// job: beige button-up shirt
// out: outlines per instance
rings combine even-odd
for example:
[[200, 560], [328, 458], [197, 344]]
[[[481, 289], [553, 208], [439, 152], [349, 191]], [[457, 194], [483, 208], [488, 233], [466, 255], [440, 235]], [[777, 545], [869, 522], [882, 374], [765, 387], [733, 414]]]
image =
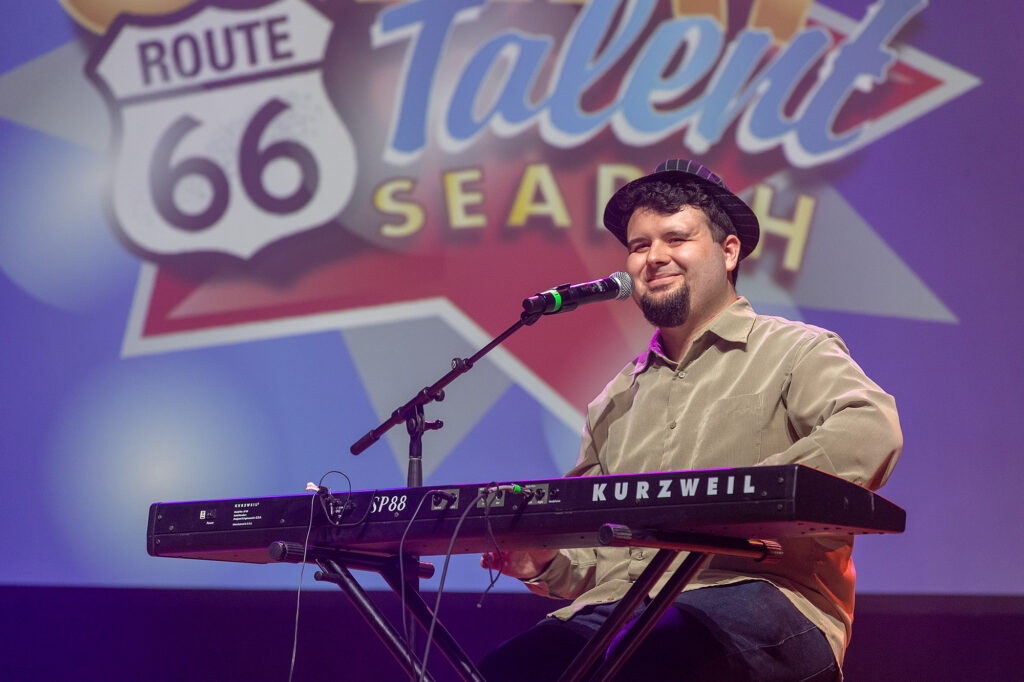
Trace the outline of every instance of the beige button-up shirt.
[[[678, 364], [663, 355], [656, 333], [648, 349], [623, 369], [588, 408], [579, 462], [567, 475], [577, 476], [801, 463], [876, 490], [886, 481], [901, 451], [902, 437], [893, 399], [865, 375], [836, 334], [806, 324], [756, 314], [746, 300], [740, 297], [695, 338]], [[776, 585], [802, 613], [825, 633], [841, 665], [850, 633], [854, 602], [853, 536], [839, 535], [782, 539], [783, 561], [773, 564], [725, 556], [715, 556], [685, 589], [690, 589], [762, 578]], [[610, 548], [564, 549], [541, 575], [525, 582], [535, 593], [575, 601], [552, 615], [565, 620], [585, 605], [620, 600], [649, 562], [655, 550]]]

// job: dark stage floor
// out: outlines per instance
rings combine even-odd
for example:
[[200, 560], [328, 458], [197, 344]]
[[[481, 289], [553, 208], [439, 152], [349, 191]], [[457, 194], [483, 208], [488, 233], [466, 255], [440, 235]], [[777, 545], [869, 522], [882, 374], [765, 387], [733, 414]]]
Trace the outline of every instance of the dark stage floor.
[[[295, 609], [295, 593], [276, 591], [214, 590], [158, 590], [0, 586], [0, 611], [3, 615], [2, 678], [12, 680], [138, 680], [155, 681], [287, 680]], [[844, 669], [850, 682], [886, 680], [997, 680], [1022, 678], [1018, 647], [1024, 639], [1024, 597], [885, 595], [859, 595], [854, 639]], [[403, 673], [339, 591], [309, 591], [303, 594], [296, 681], [369, 680], [380, 682], [405, 680]], [[530, 595], [490, 594], [481, 610], [476, 607], [478, 595], [450, 593], [442, 601], [441, 618], [470, 656], [476, 659], [500, 641], [528, 627], [555, 603]], [[371, 595], [390, 618], [398, 617], [397, 599], [388, 592]], [[430, 667], [439, 681], [455, 678], [443, 658], [434, 650]]]

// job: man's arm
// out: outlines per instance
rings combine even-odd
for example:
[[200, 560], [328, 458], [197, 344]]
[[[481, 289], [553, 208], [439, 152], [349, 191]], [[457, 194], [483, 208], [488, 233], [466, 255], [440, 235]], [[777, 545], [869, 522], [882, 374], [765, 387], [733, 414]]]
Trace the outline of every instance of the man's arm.
[[795, 463], [805, 464], [872, 489], [880, 488], [891, 473], [902, 448], [902, 436], [894, 400], [869, 378], [853, 360], [841, 339], [830, 332], [811, 341], [794, 366], [783, 394], [788, 418], [797, 438], [792, 446], [759, 462], [763, 465]]
[[558, 554], [558, 550], [532, 550], [492, 552], [483, 553], [481, 557], [481, 566], [488, 569], [499, 570], [505, 575], [522, 580], [533, 580], [546, 570]]

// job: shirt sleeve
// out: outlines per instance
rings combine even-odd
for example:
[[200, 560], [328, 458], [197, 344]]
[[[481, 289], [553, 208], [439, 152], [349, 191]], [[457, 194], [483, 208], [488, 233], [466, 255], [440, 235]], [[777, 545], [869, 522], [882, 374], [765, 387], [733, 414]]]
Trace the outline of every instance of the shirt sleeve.
[[578, 548], [576, 549], [562, 549], [543, 572], [534, 578], [521, 581], [534, 593], [545, 597], [572, 600], [595, 586], [596, 554], [592, 548]]
[[798, 355], [783, 391], [788, 420], [796, 436], [795, 442], [785, 450], [768, 457], [759, 464], [766, 465], [797, 463], [810, 466], [874, 490], [882, 486], [890, 474], [902, 449], [902, 436], [894, 399], [871, 380], [853, 360], [842, 340], [831, 332], [814, 337]]

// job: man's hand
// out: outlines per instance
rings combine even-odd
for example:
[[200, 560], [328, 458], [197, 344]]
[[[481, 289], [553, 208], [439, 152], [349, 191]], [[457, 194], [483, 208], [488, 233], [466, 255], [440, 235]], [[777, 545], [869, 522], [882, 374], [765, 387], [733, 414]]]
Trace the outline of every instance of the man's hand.
[[534, 578], [544, 571], [558, 553], [557, 550], [541, 549], [543, 550], [523, 550], [507, 552], [489, 552], [481, 554], [481, 567], [499, 570], [505, 574], [517, 579], [526, 580]]

